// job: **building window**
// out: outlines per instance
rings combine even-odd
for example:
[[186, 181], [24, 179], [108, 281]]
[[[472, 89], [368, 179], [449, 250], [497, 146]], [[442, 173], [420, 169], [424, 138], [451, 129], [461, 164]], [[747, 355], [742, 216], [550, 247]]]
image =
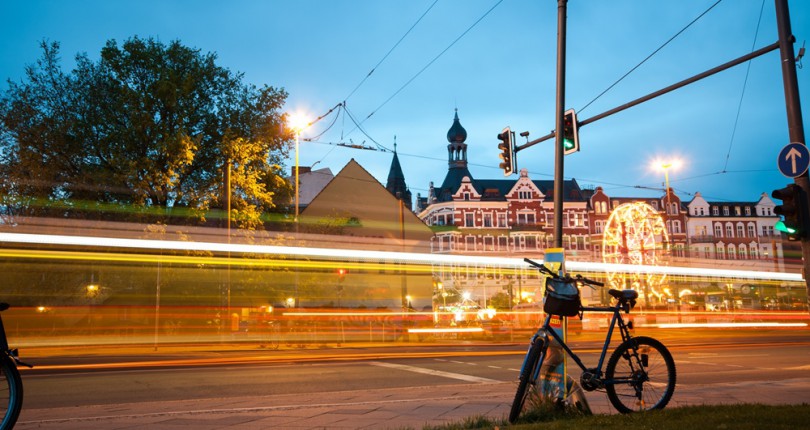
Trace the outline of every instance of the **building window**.
[[739, 253], [739, 259], [747, 259], [747, 249], [745, 245], [744, 244], [740, 244], [738, 249]]
[[495, 249], [494, 242], [494, 238], [491, 236], [486, 236], [483, 238], [484, 246], [484, 250], [487, 251], [494, 251]]
[[484, 227], [492, 227], [492, 214], [491, 214], [488, 213], [483, 216]]
[[735, 216], [740, 216], [742, 215], [741, 208], [738, 206], [736, 206], [735, 209]]
[[520, 225], [530, 225], [535, 224], [535, 214], [533, 213], [518, 213], [517, 216], [517, 223]]
[[738, 224], [736, 227], [736, 231], [737, 237], [744, 237], [744, 229], [742, 224]]
[[728, 206], [723, 206], [723, 214], [724, 216], [728, 216], [730, 215], [729, 208]]
[[715, 207], [712, 207], [712, 212], [713, 216], [719, 216], [719, 208], [717, 206], [713, 206]]
[[680, 234], [681, 232], [681, 224], [679, 220], [673, 220], [672, 223], [672, 233], [675, 234]]
[[466, 250], [469, 251], [474, 251], [476, 248], [475, 243], [476, 245], [476, 241], [474, 236], [466, 236], [465, 238]]
[[604, 225], [605, 225], [605, 221], [601, 220], [597, 220], [596, 222], [595, 220], [595, 233], [599, 234], [603, 233]]
[[532, 196], [532, 192], [528, 190], [522, 190], [518, 191], [518, 198], [521, 200], [531, 200]]
[[498, 224], [497, 227], [507, 227], [507, 221], [506, 214], [504, 213], [498, 213], [497, 216], [497, 220]]
[[470, 193], [466, 192], [463, 195], [464, 201], [469, 201], [470, 199]]
[[508, 238], [504, 236], [500, 236], [499, 238], [498, 236], [498, 246], [499, 250], [508, 250]]
[[745, 208], [745, 215], [747, 216], [751, 216], [751, 207], [747, 206]]
[[718, 244], [716, 247], [716, 254], [717, 254], [716, 258], [719, 259], [725, 259], [725, 249], [723, 245], [722, 244]]
[[736, 259], [736, 248], [733, 244], [729, 244], [728, 247], [727, 252], [728, 250], [728, 259], [732, 260]]
[[733, 227], [731, 224], [727, 224], [726, 227], [726, 237], [730, 237], [728, 238], [734, 237], [733, 234]]
[[750, 247], [750, 252], [751, 259], [759, 259], [758, 250], [756, 244], [751, 244]]
[[474, 227], [474, 214], [472, 213], [466, 213], [465, 216], [465, 227]]
[[716, 226], [715, 224], [715, 236], [718, 237], [722, 237], [722, 229], [721, 225], [717, 224]]
[[748, 224], [747, 229], [748, 233], [748, 237], [755, 237], [755, 225], [753, 224]]

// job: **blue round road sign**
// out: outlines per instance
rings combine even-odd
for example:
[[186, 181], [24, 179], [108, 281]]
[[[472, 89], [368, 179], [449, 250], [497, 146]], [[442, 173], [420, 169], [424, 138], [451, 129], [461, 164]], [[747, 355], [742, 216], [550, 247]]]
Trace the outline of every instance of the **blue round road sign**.
[[805, 173], [810, 165], [810, 153], [806, 145], [794, 142], [787, 145], [780, 151], [777, 162], [779, 171], [785, 176], [791, 178], [795, 178]]

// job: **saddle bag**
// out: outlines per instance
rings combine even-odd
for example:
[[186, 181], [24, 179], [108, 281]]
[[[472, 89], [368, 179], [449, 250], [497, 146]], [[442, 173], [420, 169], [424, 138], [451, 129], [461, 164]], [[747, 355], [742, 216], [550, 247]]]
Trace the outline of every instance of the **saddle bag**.
[[581, 308], [581, 300], [578, 287], [575, 282], [565, 282], [557, 280], [547, 277], [543, 310], [548, 314], [569, 317], [578, 315]]

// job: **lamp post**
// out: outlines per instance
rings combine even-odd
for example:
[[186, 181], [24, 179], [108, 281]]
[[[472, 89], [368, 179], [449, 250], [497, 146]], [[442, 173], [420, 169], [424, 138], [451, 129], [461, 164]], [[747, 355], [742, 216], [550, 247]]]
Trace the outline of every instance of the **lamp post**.
[[288, 120], [290, 128], [294, 131], [295, 135], [295, 184], [295, 215], [294, 220], [297, 229], [299, 213], [299, 149], [300, 135], [303, 130], [311, 125], [311, 123], [304, 114], [298, 113], [294, 113], [289, 116]]
[[677, 169], [681, 164], [680, 160], [674, 159], [669, 161], [659, 161], [654, 163], [655, 167], [661, 170], [663, 170], [665, 178], [666, 207], [665, 211], [666, 218], [666, 224], [668, 232], [671, 236], [672, 230], [672, 222], [669, 215], [675, 215], [675, 211], [671, 211], [671, 194], [669, 182], [669, 169]]
[[[312, 124], [303, 113], [293, 113], [288, 117], [289, 125], [295, 134], [295, 160], [294, 187], [295, 191], [294, 202], [294, 219], [296, 238], [298, 241], [299, 231], [299, 201], [300, 197], [299, 184], [299, 148], [300, 134], [304, 129]], [[298, 307], [299, 298], [298, 287], [298, 269], [296, 269], [295, 276], [295, 296], [294, 301], [295, 307]]]

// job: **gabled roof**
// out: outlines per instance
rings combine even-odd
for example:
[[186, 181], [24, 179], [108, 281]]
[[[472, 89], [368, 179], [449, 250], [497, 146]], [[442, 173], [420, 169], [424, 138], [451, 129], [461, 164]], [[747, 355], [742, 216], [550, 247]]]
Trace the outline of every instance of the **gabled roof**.
[[368, 172], [352, 158], [347, 164], [321, 191], [301, 213], [302, 219], [307, 217], [307, 222], [316, 222], [320, 219], [343, 217], [355, 220], [358, 226], [347, 227], [353, 235], [399, 239], [403, 233], [408, 240], [427, 241], [432, 237], [432, 231], [411, 211], [407, 209], [401, 210], [399, 201]]

